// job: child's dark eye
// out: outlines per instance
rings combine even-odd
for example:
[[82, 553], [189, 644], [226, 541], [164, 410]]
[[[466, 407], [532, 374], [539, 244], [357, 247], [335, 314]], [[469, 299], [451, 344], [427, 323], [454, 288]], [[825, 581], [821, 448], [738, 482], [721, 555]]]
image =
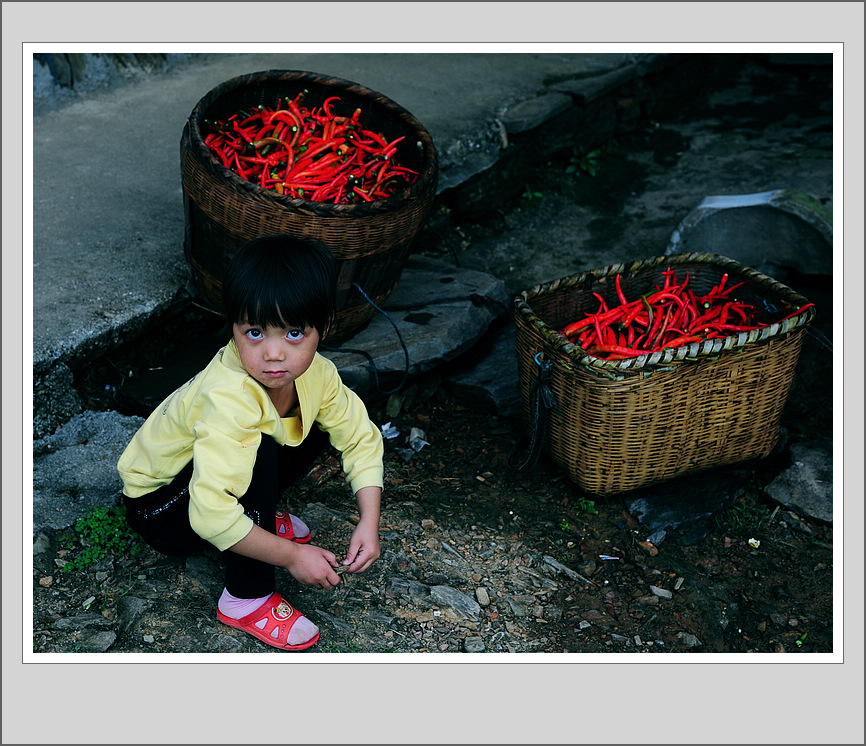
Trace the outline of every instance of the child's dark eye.
[[252, 339], [256, 339], [260, 338], [261, 334], [262, 334], [260, 330], [256, 329], [248, 329], [245, 335]]
[[289, 331], [287, 335], [289, 339], [298, 340], [303, 338], [304, 334], [301, 330], [294, 329]]

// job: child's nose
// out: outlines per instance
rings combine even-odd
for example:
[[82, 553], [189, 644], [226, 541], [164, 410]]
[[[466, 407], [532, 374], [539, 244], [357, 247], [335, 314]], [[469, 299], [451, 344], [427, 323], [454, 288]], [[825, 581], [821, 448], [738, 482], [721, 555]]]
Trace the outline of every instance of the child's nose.
[[272, 360], [281, 360], [284, 356], [283, 345], [278, 341], [274, 340], [268, 342], [265, 348], [265, 354], [267, 359]]

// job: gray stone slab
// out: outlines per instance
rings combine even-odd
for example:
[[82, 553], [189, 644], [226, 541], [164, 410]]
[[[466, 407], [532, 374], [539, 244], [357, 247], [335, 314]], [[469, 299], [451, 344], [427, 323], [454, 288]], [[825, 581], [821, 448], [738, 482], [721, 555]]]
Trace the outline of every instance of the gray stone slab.
[[767, 487], [765, 491], [775, 501], [801, 515], [828, 523], [833, 523], [833, 456], [832, 441], [818, 441], [813, 443], [791, 444], [791, 465], [776, 477]]
[[519, 412], [521, 404], [521, 395], [517, 365], [516, 335], [514, 325], [510, 323], [497, 331], [491, 345], [479, 345], [477, 359], [458, 370], [444, 376], [443, 381], [451, 393], [460, 401], [471, 403], [474, 408], [482, 409], [501, 416], [509, 416]]
[[536, 98], [526, 100], [508, 109], [500, 119], [509, 134], [515, 134], [534, 129], [550, 119], [572, 107], [572, 97], [563, 93], [553, 92], [542, 95]]
[[684, 218], [672, 234], [666, 253], [701, 252], [720, 254], [774, 277], [791, 268], [805, 274], [831, 275], [833, 265], [833, 242], [832, 219], [818, 200], [796, 189], [781, 189], [761, 193], [708, 196]]
[[88, 412], [76, 416], [53, 434], [34, 442], [33, 449], [33, 534], [46, 527], [59, 530], [67, 528], [94, 506], [111, 507], [119, 504], [122, 486], [116, 467], [117, 461], [131, 438], [144, 421], [141, 417], [126, 417], [116, 412]]
[[[346, 384], [360, 394], [378, 390], [385, 393], [398, 385], [404, 377], [411, 378], [453, 359], [469, 349], [479, 340], [493, 321], [504, 312], [507, 300], [503, 281], [490, 275], [421, 256], [411, 256], [395, 289], [365, 329], [337, 345], [333, 350], [323, 349], [322, 353], [337, 365]], [[471, 297], [486, 298], [490, 301], [476, 304]]]

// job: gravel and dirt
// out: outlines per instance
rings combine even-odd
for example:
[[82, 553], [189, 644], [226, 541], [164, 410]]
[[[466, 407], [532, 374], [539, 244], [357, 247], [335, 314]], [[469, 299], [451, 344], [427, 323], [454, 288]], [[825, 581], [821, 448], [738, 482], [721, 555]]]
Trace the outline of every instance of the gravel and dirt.
[[[386, 441], [386, 480], [381, 527], [382, 558], [365, 575], [349, 577], [332, 593], [298, 586], [285, 571], [278, 575], [278, 588], [322, 629], [321, 641], [303, 655], [327, 653], [828, 653], [834, 651], [834, 525], [799, 516], [771, 501], [763, 490], [783, 465], [786, 455], [750, 466], [750, 487], [731, 510], [716, 514], [705, 538], [694, 545], [646, 545], [646, 529], [628, 512], [622, 499], [587, 497], [546, 457], [530, 473], [516, 473], [507, 464], [521, 431], [518, 415], [491, 414], [453, 396], [437, 371], [411, 383], [398, 397], [369, 397], [374, 422], [392, 425], [401, 435]], [[590, 231], [582, 249], [601, 258], [611, 245], [630, 259], [658, 254], [680, 218], [704, 196], [734, 187], [749, 163], [748, 193], [792, 185], [816, 193], [831, 208], [831, 196], [813, 188], [831, 171], [832, 115], [824, 107], [828, 71], [754, 68], [723, 93], [674, 119], [618, 139], [598, 155], [595, 173], [568, 171], [569, 160], [544, 164], [523, 196], [457, 227], [440, 247], [422, 247], [434, 255], [459, 257], [462, 265], [491, 270], [490, 247], [522, 236], [543, 239], [554, 215], [565, 215], [568, 205]], [[34, 652], [185, 653], [211, 652], [272, 653], [273, 649], [216, 621], [215, 605], [222, 587], [220, 563], [216, 554], [181, 560], [162, 557], [145, 547], [135, 556], [110, 556], [85, 569], [62, 571], [83, 549], [64, 540], [68, 532], [46, 531], [38, 538], [34, 556]], [[315, 541], [339, 554], [348, 543], [355, 506], [330, 455], [286, 495], [288, 508], [310, 523]], [[832, 354], [807, 337], [783, 421], [787, 445], [832, 436]], [[816, 328], [833, 340], [831, 278], [790, 274], [785, 281], [819, 306]], [[509, 287], [524, 288], [535, 283], [530, 252], [523, 263], [500, 264]], [[775, 107], [747, 105], [758, 94], [773, 90]], [[416, 427], [426, 445], [416, 451], [405, 442]], [[667, 219], [653, 221], [667, 187]], [[454, 365], [469, 365], [482, 351], [475, 350]], [[784, 148], [777, 123], [786, 122]]]

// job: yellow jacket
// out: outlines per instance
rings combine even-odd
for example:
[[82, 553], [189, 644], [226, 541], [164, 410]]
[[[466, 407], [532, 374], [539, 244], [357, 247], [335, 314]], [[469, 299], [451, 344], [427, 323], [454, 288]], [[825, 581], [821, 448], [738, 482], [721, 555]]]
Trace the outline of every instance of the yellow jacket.
[[168, 483], [193, 459], [194, 465], [190, 485], [190, 524], [195, 531], [222, 551], [244, 538], [254, 525], [239, 503], [249, 486], [261, 436], [272, 436], [280, 445], [297, 446], [306, 438], [314, 422], [329, 435], [330, 442], [341, 454], [346, 480], [354, 493], [365, 486], [383, 486], [382, 435], [369, 418], [361, 398], [343, 384], [333, 363], [317, 353], [309, 369], [295, 381], [300, 407], [288, 417], [281, 419], [263, 387], [243, 369], [234, 340], [217, 353], [207, 367], [168, 397], [147, 419], [119, 458], [118, 469], [127, 497], [138, 498]]

